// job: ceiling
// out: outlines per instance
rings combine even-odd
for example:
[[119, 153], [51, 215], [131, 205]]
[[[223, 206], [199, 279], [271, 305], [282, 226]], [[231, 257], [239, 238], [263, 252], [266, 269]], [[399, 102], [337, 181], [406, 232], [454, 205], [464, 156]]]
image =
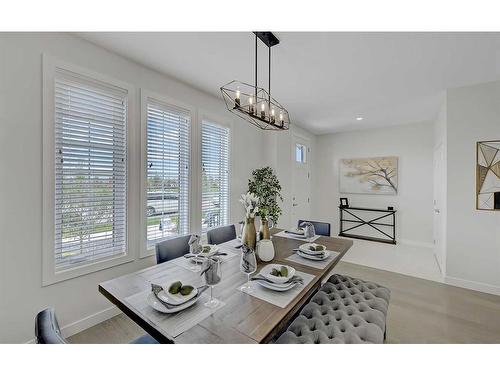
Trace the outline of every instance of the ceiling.
[[[272, 95], [289, 110], [292, 122], [317, 134], [399, 125], [434, 119], [439, 109], [445, 89], [500, 79], [500, 33], [399, 33], [277, 32], [281, 43], [272, 49]], [[254, 83], [254, 37], [252, 33], [232, 32], [203, 32], [181, 33], [172, 32], [146, 33], [78, 33], [85, 39], [153, 69], [174, 77], [206, 92], [220, 97], [220, 86], [234, 79]], [[267, 48], [259, 41], [259, 85], [267, 88]], [[356, 117], [363, 117], [363, 121], [357, 121]]]

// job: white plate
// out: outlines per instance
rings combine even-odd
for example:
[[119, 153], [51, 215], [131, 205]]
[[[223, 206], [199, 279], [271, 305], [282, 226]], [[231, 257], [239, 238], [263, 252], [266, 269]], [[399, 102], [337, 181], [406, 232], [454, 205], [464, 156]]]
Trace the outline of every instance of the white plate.
[[[281, 284], [286, 282], [292, 278], [293, 277], [295, 273], [295, 269], [293, 267], [285, 265], [277, 264], [271, 264], [264, 266], [260, 272], [260, 275], [271, 281], [275, 283], [279, 283]], [[286, 277], [280, 277], [271, 275], [271, 272], [273, 268], [279, 269], [283, 266], [287, 267], [288, 271], [288, 276]]]
[[265, 288], [280, 292], [287, 291], [295, 287], [298, 284], [293, 283], [287, 284], [275, 284], [262, 280], [257, 280], [257, 283]]
[[198, 258], [198, 259], [195, 257], [190, 257], [189, 260], [190, 262], [198, 264], [203, 264], [205, 261], [204, 257], [200, 255]]
[[179, 305], [184, 303], [188, 301], [196, 296], [198, 292], [197, 288], [193, 289], [190, 294], [184, 296], [180, 292], [176, 294], [172, 294], [168, 292], [168, 289], [170, 285], [166, 286], [163, 286], [164, 290], [158, 293], [158, 298], [165, 302], [166, 302], [173, 305]]
[[331, 253], [328, 251], [326, 251], [324, 252], [322, 257], [319, 257], [308, 254], [301, 251], [297, 251], [297, 254], [302, 257], [308, 259], [317, 261], [321, 261], [326, 259], [329, 258], [329, 257]]
[[314, 254], [320, 254], [325, 253], [326, 249], [326, 247], [324, 247], [324, 250], [320, 251], [311, 250], [310, 251], [309, 246], [314, 246], [319, 244], [311, 243], [312, 244], [306, 243], [308, 244], [303, 244], [299, 246], [299, 250], [300, 248], [304, 253], [313, 255]]
[[152, 291], [147, 297], [147, 301], [150, 306], [157, 311], [164, 313], [170, 314], [171, 313], [175, 313], [183, 310], [195, 304], [200, 297], [202, 295], [200, 295], [195, 298], [184, 304], [170, 309], [163, 305], [154, 294]]
[[205, 253], [201, 252], [203, 253], [198, 254], [199, 257], [205, 257], [210, 256], [217, 252], [219, 249], [217, 245], [202, 245], [203, 248], [207, 246], [211, 247], [210, 248], [210, 251]]
[[292, 228], [288, 230], [287, 231], [286, 233], [294, 236], [304, 238], [304, 231], [302, 229], [298, 228]]

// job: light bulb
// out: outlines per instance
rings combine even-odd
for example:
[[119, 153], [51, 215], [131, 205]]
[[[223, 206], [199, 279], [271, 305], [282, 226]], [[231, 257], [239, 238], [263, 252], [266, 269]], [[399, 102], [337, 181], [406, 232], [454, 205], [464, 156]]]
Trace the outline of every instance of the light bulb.
[[261, 110], [264, 111], [265, 109], [265, 105], [263, 102], [261, 105]]
[[253, 103], [253, 98], [251, 95], [249, 98], [249, 104], [252, 105]]
[[283, 114], [284, 113], [280, 112], [280, 121], [283, 120]]
[[240, 105], [240, 93], [239, 86], [236, 91], [235, 103], [235, 107], [239, 107]]

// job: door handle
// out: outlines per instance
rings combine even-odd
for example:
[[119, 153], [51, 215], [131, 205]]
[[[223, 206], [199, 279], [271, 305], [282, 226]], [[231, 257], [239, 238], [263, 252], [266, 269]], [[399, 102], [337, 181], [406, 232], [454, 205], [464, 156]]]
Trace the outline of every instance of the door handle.
[[438, 214], [440, 213], [440, 210], [438, 209], [434, 209], [434, 212]]
[[293, 203], [294, 208], [295, 206], [299, 206], [297, 205], [299, 204]]

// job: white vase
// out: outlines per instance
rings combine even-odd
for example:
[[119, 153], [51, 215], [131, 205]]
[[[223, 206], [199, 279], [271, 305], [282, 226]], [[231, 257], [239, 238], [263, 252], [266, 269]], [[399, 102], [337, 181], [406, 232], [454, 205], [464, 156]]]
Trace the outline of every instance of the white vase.
[[275, 253], [274, 246], [271, 240], [264, 239], [260, 241], [259, 240], [257, 254], [260, 260], [265, 261], [263, 262], [268, 262], [274, 259]]

